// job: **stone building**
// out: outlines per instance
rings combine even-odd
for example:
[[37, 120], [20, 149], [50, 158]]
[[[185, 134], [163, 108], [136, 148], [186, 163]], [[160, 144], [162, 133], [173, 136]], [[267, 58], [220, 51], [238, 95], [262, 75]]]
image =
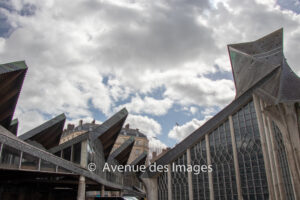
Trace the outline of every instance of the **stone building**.
[[[128, 163], [130, 163], [143, 154], [149, 154], [149, 141], [146, 136], [146, 135], [140, 132], [139, 129], [131, 129], [129, 124], [126, 124], [124, 129], [123, 127], [117, 139], [113, 148], [114, 149], [115, 149], [119, 148], [122, 143], [127, 140], [131, 137], [134, 137], [135, 142], [132, 150], [128, 160]], [[146, 162], [147, 164], [148, 162], [148, 158]]]
[[[147, 192], [147, 199], [154, 200], [217, 199], [222, 200], [226, 199], [287, 200], [300, 199], [300, 141], [299, 137], [300, 111], [300, 79], [289, 67], [283, 53], [283, 29], [281, 29], [253, 42], [227, 45], [230, 58], [236, 90], [236, 97], [231, 103], [173, 148], [166, 153], [156, 161], [157, 165], [167, 165], [169, 170], [160, 173], [149, 169], [141, 176], [146, 186]], [[198, 174], [190, 171], [171, 171], [172, 164], [188, 166], [209, 165], [213, 168], [212, 172], [203, 172]]]
[[[129, 138], [113, 151], [112, 149], [125, 121], [128, 114], [127, 110], [124, 108], [101, 124], [85, 124], [81, 123], [76, 127], [73, 125], [68, 125], [67, 129], [63, 131], [66, 116], [62, 114], [27, 132], [17, 137], [18, 120], [13, 120], [13, 116], [19, 95], [27, 69], [25, 62], [15, 62], [0, 65], [0, 199], [10, 200], [11, 199], [34, 200], [45, 199], [72, 199], [84, 200], [88, 195], [92, 200], [95, 195], [105, 196], [108, 192], [117, 192], [119, 196], [126, 192], [142, 197], [145, 195], [143, 191], [125, 182], [125, 177], [124, 173], [116, 172], [103, 171], [103, 167], [105, 163], [114, 166], [127, 164], [128, 159], [134, 143], [134, 138]], [[132, 166], [145, 164], [147, 155], [141, 155], [129, 164], [134, 165]], [[137, 173], [130, 176], [126, 176], [126, 179], [131, 178], [138, 182], [136, 176]]]

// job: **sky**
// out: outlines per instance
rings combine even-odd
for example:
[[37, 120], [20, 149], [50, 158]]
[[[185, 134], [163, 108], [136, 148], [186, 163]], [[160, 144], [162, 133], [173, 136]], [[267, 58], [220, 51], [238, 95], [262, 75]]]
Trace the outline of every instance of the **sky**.
[[117, 1], [99, 0], [49, 0], [45, 1], [33, 0], [0, 0], [0, 62], [5, 63], [23, 60], [27, 63], [28, 69], [14, 117], [19, 119], [19, 135], [62, 113], [66, 114], [68, 123], [78, 124], [80, 119], [88, 123], [94, 119], [100, 124], [125, 106], [129, 113], [125, 123], [129, 123], [131, 128], [137, 128], [148, 136], [151, 148], [172, 147], [199, 127], [233, 100], [235, 96], [235, 91], [227, 49], [227, 44], [253, 41], [282, 27], [284, 28], [284, 53], [291, 68], [299, 75], [300, 71], [299, 59], [300, 53], [300, 2], [296, 0], [184, 0], [121, 0]]

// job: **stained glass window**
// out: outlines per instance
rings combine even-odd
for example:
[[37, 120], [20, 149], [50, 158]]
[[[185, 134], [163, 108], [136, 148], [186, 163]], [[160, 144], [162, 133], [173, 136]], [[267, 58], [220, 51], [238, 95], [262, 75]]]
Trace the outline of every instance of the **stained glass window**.
[[[172, 169], [171, 177], [172, 195], [172, 199], [177, 200], [187, 200], [189, 199], [188, 190], [188, 175], [186, 170], [177, 170]], [[186, 152], [174, 161], [174, 165], [178, 168], [177, 169], [181, 168], [178, 166], [186, 166], [187, 164], [187, 156]]]
[[256, 115], [253, 101], [251, 101], [242, 108], [235, 114], [233, 115], [233, 119], [234, 131], [238, 156], [238, 161], [240, 173], [242, 191], [242, 195], [244, 199], [269, 199], [268, 187], [261, 144], [260, 137]]
[[[209, 186], [208, 173], [206, 172], [201, 172], [198, 174], [194, 172], [193, 171], [192, 175], [193, 195], [194, 199], [200, 200], [208, 200], [210, 197], [209, 190]], [[191, 165], [195, 166], [196, 165], [207, 165], [207, 157], [206, 144], [205, 140], [201, 140], [201, 141], [191, 148]]]
[[212, 175], [213, 173], [213, 179], [214, 195], [215, 199], [221, 199], [219, 200], [228, 199], [237, 199], [238, 197], [237, 192], [235, 171], [233, 154], [231, 138], [230, 129], [228, 119], [227, 121], [214, 130], [209, 136], [211, 159], [213, 170]]
[[282, 137], [282, 134], [279, 129], [273, 121], [273, 126], [275, 137], [275, 141], [277, 146], [277, 150], [280, 168], [282, 172], [285, 190], [286, 190], [287, 199], [291, 200], [295, 199], [294, 196], [291, 179], [291, 177], [288, 164], [287, 159], [286, 153]]
[[158, 200], [168, 200], [168, 179], [167, 172], [162, 172], [164, 173], [161, 173], [157, 180], [158, 184]]

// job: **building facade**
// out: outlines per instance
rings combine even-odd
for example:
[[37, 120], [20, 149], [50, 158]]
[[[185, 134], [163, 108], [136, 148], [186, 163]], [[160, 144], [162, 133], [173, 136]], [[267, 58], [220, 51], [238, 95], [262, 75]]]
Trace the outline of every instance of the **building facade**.
[[[126, 124], [124, 128], [123, 127], [114, 145], [113, 149], [115, 149], [119, 148], [122, 143], [127, 140], [131, 137], [133, 137], [135, 141], [130, 155], [128, 160], [128, 164], [132, 162], [141, 155], [144, 154], [150, 155], [149, 154], [149, 141], [146, 136], [145, 134], [141, 133], [139, 129], [131, 129], [129, 124]], [[148, 158], [146, 162], [147, 164], [148, 162]]]
[[[300, 79], [289, 67], [283, 54], [283, 29], [281, 29], [253, 42], [228, 45], [228, 49], [236, 88], [236, 97], [230, 104], [156, 161], [157, 165], [167, 165], [169, 170], [159, 173], [155, 171], [148, 170], [141, 176], [146, 186], [148, 199], [169, 200], [176, 200], [195, 199], [200, 200], [211, 199], [247, 199], [251, 200], [282, 199], [287, 200], [300, 199], [300, 141], [299, 137], [300, 115]], [[191, 165], [211, 165], [213, 170], [209, 172], [196, 173], [185, 171], [176, 172], [171, 170], [172, 164]]]
[[[62, 114], [19, 136], [17, 136], [18, 121], [12, 119], [22, 85], [27, 69], [26, 63], [22, 61], [0, 65], [0, 182], [0, 199], [10, 200], [11, 199], [34, 200], [45, 199], [76, 199], [80, 200], [89, 199], [93, 199], [97, 195], [105, 196], [109, 192], [117, 193], [119, 197], [126, 192], [141, 197], [145, 195], [143, 191], [125, 181], [129, 179], [137, 181], [137, 173], [133, 173], [128, 176], [121, 172], [114, 172], [103, 169], [106, 162], [111, 166], [124, 165], [128, 163], [129, 156], [135, 141], [133, 137], [129, 138], [125, 141], [117, 148], [112, 150], [118, 136], [127, 117], [128, 113], [125, 108], [121, 110], [101, 124], [89, 123], [85, 124], [81, 123], [77, 126], [72, 125], [68, 125], [66, 130], [63, 132], [66, 116]], [[147, 155], [141, 155], [130, 163], [132, 166], [145, 164]]]

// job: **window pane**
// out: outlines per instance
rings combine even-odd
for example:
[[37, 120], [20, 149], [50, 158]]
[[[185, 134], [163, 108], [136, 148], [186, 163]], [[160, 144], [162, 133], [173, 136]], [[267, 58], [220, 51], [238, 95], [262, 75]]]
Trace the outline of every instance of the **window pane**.
[[53, 154], [59, 157], [61, 157], [61, 151], [57, 151], [59, 152], [57, 152]]
[[24, 152], [23, 153], [21, 167], [23, 169], [27, 169], [34, 170], [38, 169], [38, 160], [39, 160], [38, 158]]
[[55, 172], [56, 170], [56, 166], [53, 164], [47, 161], [43, 160], [41, 160], [41, 171], [48, 171]]
[[63, 158], [70, 161], [71, 159], [71, 147], [69, 147], [63, 150]]
[[81, 143], [78, 143], [74, 145], [73, 148], [73, 162], [76, 163], [80, 164], [81, 150]]
[[20, 157], [20, 151], [11, 147], [7, 146], [8, 145], [3, 145], [3, 147], [1, 159], [1, 166], [9, 168], [17, 168], [19, 167]]

